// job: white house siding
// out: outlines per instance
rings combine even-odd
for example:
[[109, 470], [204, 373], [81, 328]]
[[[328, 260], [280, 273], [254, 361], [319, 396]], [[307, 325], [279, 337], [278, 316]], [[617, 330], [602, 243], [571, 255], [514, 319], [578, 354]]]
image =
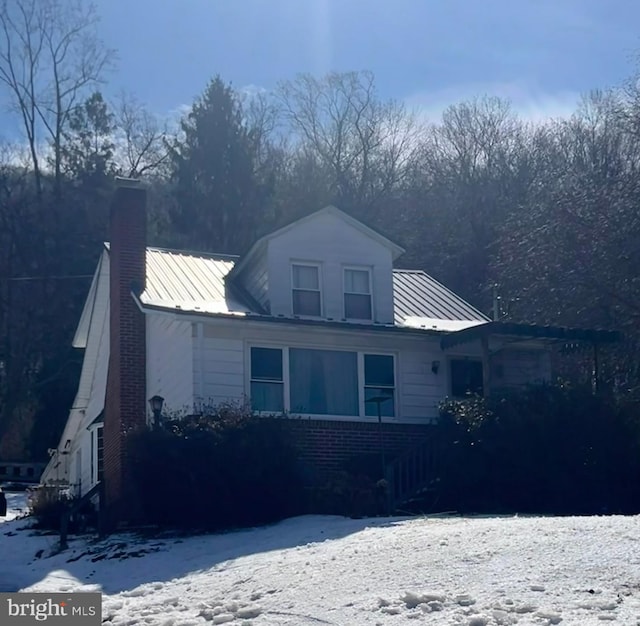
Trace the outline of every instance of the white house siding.
[[[537, 384], [551, 381], [551, 356], [549, 350], [538, 344], [529, 349], [527, 348], [509, 347], [508, 343], [498, 338], [492, 338], [489, 346], [491, 354], [491, 385], [493, 389], [513, 389], [528, 384]], [[450, 390], [450, 373], [448, 364], [449, 360], [457, 358], [468, 358], [480, 360], [482, 356], [481, 342], [477, 340], [464, 344], [458, 345], [446, 351], [445, 356], [446, 362], [445, 371], [447, 394]]]
[[160, 314], [148, 314], [146, 319], [147, 365], [147, 398], [158, 394], [165, 399], [165, 414], [178, 415], [191, 412], [193, 408], [194, 373], [193, 366], [194, 340], [191, 322]]
[[110, 340], [109, 317], [105, 308], [101, 325], [101, 329], [93, 375], [90, 397], [87, 406], [81, 429], [86, 429], [89, 425], [103, 410], [105, 405], [106, 389], [108, 370], [110, 347]]
[[239, 332], [234, 332], [234, 328], [222, 328], [215, 324], [195, 324], [196, 348], [194, 352], [194, 363], [195, 383], [194, 394], [196, 398], [196, 402], [206, 406], [212, 406], [224, 403], [240, 403], [244, 401], [245, 395], [244, 381], [245, 377], [244, 362], [244, 344]]
[[[96, 315], [90, 331], [87, 347], [87, 351], [95, 349], [96, 356], [92, 363], [93, 375], [90, 394], [86, 408], [82, 412], [82, 418], [79, 422], [78, 429], [72, 441], [69, 482], [77, 489], [78, 495], [83, 495], [93, 487], [97, 481], [95, 475], [91, 481], [91, 433], [88, 428], [104, 409], [109, 359], [109, 320], [106, 310], [99, 315]], [[81, 451], [79, 464], [78, 451]], [[87, 363], [85, 358], [83, 365]]]
[[71, 484], [78, 484], [80, 477], [76, 470], [75, 454], [82, 446], [83, 436], [89, 423], [95, 419], [104, 408], [105, 393], [109, 354], [109, 271], [108, 256], [103, 254], [94, 279], [83, 313], [83, 322], [87, 327], [76, 347], [84, 347], [84, 356], [78, 389], [66, 424], [58, 445], [58, 453], [53, 455], [42, 477], [43, 482], [55, 480], [67, 480]]
[[500, 351], [494, 358], [493, 362], [494, 376], [492, 382], [496, 387], [515, 388], [526, 384], [548, 382], [551, 378], [551, 369], [550, 352], [543, 350], [513, 350]]
[[373, 312], [375, 321], [382, 323], [393, 323], [392, 253], [390, 249], [349, 225], [335, 215], [324, 213], [276, 236], [268, 242], [268, 265], [269, 275], [278, 279], [270, 281], [269, 292], [272, 315], [292, 316], [291, 262], [318, 262], [321, 267], [321, 277], [323, 308], [323, 317], [338, 320], [344, 318], [343, 287], [343, 270], [345, 266], [369, 267], [372, 271]]
[[[80, 495], [83, 495], [88, 492], [95, 483], [96, 482], [91, 480], [91, 466], [92, 462], [91, 449], [91, 432], [85, 429], [85, 430], [79, 437], [79, 444], [78, 448], [81, 452], [81, 471], [76, 473], [77, 481], [79, 477]], [[76, 451], [75, 455], [76, 461], [79, 459]]]
[[[71, 456], [69, 482], [76, 487], [78, 495], [84, 495], [93, 485], [90, 474], [91, 466], [90, 433], [87, 429], [91, 423], [104, 410], [109, 357], [109, 329], [108, 316], [105, 311], [103, 315], [97, 315], [90, 329], [87, 347], [87, 351], [95, 352], [95, 358], [88, 362], [85, 358], [82, 369], [90, 364], [92, 368], [91, 392], [85, 409], [81, 409], [82, 416], [78, 423], [78, 429], [72, 440], [70, 456]], [[77, 454], [81, 450], [81, 462], [79, 467]], [[60, 443], [64, 447], [64, 440]]]
[[[322, 349], [349, 350], [371, 354], [382, 353], [393, 354], [396, 358], [396, 417], [392, 420], [401, 423], [426, 423], [437, 417], [437, 405], [445, 394], [445, 377], [442, 371], [435, 375], [431, 370], [432, 362], [442, 358], [437, 337], [381, 331], [352, 330], [268, 322], [255, 322], [220, 320], [203, 323], [199, 331], [202, 350], [194, 352], [196, 387], [200, 384], [203, 393], [196, 392], [206, 403], [215, 404], [228, 401], [242, 401], [248, 398], [250, 389], [250, 350], [251, 346], [302, 347]], [[360, 419], [371, 420], [376, 418], [365, 417]]]
[[432, 372], [433, 362], [436, 361], [440, 364], [443, 360], [437, 340], [425, 341], [419, 351], [409, 349], [400, 353], [400, 375], [401, 385], [400, 389], [403, 409], [402, 416], [406, 421], [413, 420], [421, 421], [425, 419], [434, 420], [438, 417], [438, 406], [447, 393], [447, 379], [443, 368], [439, 365], [437, 373]]

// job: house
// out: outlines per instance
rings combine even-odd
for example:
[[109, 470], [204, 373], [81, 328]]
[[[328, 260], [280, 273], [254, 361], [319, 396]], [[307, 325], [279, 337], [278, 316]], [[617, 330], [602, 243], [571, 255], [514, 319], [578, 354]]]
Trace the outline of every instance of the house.
[[444, 398], [550, 380], [550, 341], [606, 341], [611, 337], [603, 332], [496, 323], [423, 271], [393, 269], [403, 250], [398, 245], [334, 207], [326, 207], [258, 240], [243, 258], [146, 247], [146, 191], [135, 181], [121, 180], [112, 203], [110, 244], [105, 244], [72, 345], [85, 351], [77, 395], [62, 436], [43, 475], [43, 481], [70, 485], [78, 495], [94, 494], [101, 485], [103, 502], [116, 521], [127, 518], [127, 504], [134, 496], [129, 491], [127, 433], [154, 420], [149, 399], [163, 400], [163, 414], [171, 416], [199, 413], [205, 405], [249, 401], [256, 412], [291, 416], [303, 460], [317, 474], [338, 469], [346, 459], [382, 446], [392, 456], [429, 439], [440, 403]]

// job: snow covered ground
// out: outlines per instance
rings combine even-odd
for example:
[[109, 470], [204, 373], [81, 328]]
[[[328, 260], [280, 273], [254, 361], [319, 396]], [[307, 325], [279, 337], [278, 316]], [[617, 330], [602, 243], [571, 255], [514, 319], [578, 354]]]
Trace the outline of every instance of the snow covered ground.
[[[73, 539], [70, 550], [53, 556], [57, 537], [37, 535], [29, 529], [26, 520], [17, 519], [0, 526], [0, 590], [19, 589], [41, 591], [101, 590], [104, 594], [103, 617], [105, 626], [144, 624], [166, 626], [228, 624], [232, 626], [293, 625], [389, 626], [420, 623], [443, 625], [483, 626], [567, 624], [582, 625], [612, 623], [627, 626], [640, 626], [640, 517], [545, 518], [541, 517], [433, 518], [411, 519], [385, 518], [353, 520], [336, 517], [304, 516], [267, 527], [219, 535], [145, 538], [121, 534], [100, 542], [89, 537]], [[19, 498], [11, 499], [12, 505], [20, 506]]]

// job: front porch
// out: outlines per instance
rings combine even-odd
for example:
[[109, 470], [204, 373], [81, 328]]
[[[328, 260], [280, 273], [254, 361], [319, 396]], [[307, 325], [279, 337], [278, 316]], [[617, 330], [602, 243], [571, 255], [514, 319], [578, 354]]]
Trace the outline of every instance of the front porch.
[[441, 349], [447, 356], [450, 394], [455, 397], [471, 394], [486, 396], [511, 390], [526, 384], [551, 382], [553, 374], [551, 361], [546, 365], [538, 365], [537, 369], [532, 367], [520, 377], [513, 375], [513, 368], [518, 367], [518, 358], [525, 353], [550, 356], [553, 349], [561, 348], [573, 351], [578, 349], [588, 354], [591, 361], [591, 383], [596, 392], [600, 386], [601, 346], [619, 341], [621, 334], [615, 331], [558, 327], [506, 322], [488, 322], [448, 334], [440, 340]]

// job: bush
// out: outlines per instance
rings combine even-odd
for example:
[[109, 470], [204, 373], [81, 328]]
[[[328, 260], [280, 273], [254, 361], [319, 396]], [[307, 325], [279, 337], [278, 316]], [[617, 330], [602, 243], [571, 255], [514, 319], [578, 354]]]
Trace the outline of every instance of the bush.
[[44, 529], [55, 530], [59, 530], [61, 517], [70, 500], [67, 494], [58, 487], [46, 486], [42, 486], [30, 492], [28, 499], [29, 510], [30, 514], [36, 518], [36, 527]]
[[289, 439], [285, 419], [256, 417], [243, 407], [221, 406], [206, 415], [189, 417], [168, 422], [163, 430], [139, 432], [133, 442], [135, 488], [139, 498], [144, 518], [149, 523], [173, 527], [219, 529], [268, 523], [302, 511], [302, 493], [295, 451]]
[[384, 479], [374, 480], [368, 475], [364, 473], [352, 473], [348, 471], [341, 471], [333, 473], [323, 484], [311, 489], [309, 505], [311, 513], [341, 515], [356, 518], [373, 516], [383, 514], [388, 514], [388, 485]]
[[29, 512], [36, 520], [35, 527], [41, 529], [60, 531], [62, 516], [66, 511], [68, 517], [67, 532], [82, 532], [88, 527], [97, 527], [97, 513], [93, 505], [89, 502], [79, 504], [77, 499], [70, 496], [68, 491], [57, 486], [44, 485], [31, 490], [28, 497]]
[[444, 506], [463, 511], [492, 512], [528, 512], [561, 514], [632, 513], [640, 511], [640, 494], [638, 489], [640, 474], [640, 432], [637, 408], [618, 404], [611, 399], [593, 395], [590, 390], [548, 386], [527, 389], [502, 398], [471, 398], [461, 401], [446, 401], [441, 408], [441, 427], [445, 443], [443, 477]]

